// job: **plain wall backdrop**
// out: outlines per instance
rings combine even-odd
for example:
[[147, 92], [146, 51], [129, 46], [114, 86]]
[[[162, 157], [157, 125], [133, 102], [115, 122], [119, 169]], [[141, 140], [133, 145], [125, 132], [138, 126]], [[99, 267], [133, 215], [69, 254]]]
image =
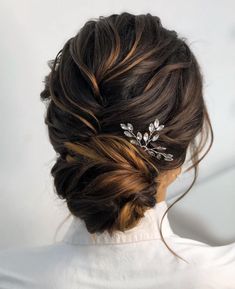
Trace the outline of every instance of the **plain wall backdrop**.
[[[152, 1], [124, 0], [114, 1], [110, 0], [92, 1], [87, 0], [65, 1], [52, 0], [48, 1], [10, 0], [2, 0], [0, 4], [1, 55], [0, 80], [1, 89], [0, 124], [1, 128], [0, 173], [1, 178], [0, 243], [0, 248], [17, 247], [48, 244], [54, 242], [53, 238], [57, 228], [69, 212], [64, 202], [58, 199], [54, 191], [50, 171], [55, 159], [55, 153], [50, 145], [44, 120], [45, 106], [41, 103], [39, 94], [43, 87], [43, 78], [49, 71], [47, 61], [54, 58], [69, 37], [74, 36], [88, 19], [126, 11], [135, 14], [144, 14], [149, 13], [160, 17], [163, 26], [177, 31], [179, 37], [186, 37], [201, 66], [204, 79], [204, 95], [211, 119], [215, 137], [212, 149], [200, 165], [199, 178], [194, 188], [170, 210], [169, 217], [173, 230], [183, 236], [206, 242], [212, 245], [222, 245], [235, 240], [235, 99], [235, 2], [231, 0], [220, 1], [210, 0]], [[192, 180], [191, 173], [183, 175], [169, 187], [167, 202], [171, 203], [178, 196], [183, 193]], [[62, 236], [70, 222], [69, 218], [57, 235], [57, 241]]]

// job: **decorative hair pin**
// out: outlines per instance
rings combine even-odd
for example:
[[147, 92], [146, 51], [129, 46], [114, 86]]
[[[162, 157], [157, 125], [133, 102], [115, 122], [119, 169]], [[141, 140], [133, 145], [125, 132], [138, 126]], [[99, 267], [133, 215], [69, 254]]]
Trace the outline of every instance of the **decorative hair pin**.
[[[134, 137], [134, 139], [131, 139], [130, 142], [137, 145], [141, 147], [151, 155], [156, 157], [157, 159], [161, 159], [162, 155], [166, 161], [172, 161], [173, 159], [173, 155], [171, 154], [167, 154], [161, 151], [166, 150], [166, 148], [161, 146], [157, 146], [156, 149], [148, 148], [147, 146], [150, 141], [155, 141], [159, 138], [159, 134], [158, 133], [153, 136], [151, 135], [155, 132], [161, 131], [164, 127], [164, 125], [159, 125], [159, 121], [156, 117], [154, 123], [150, 123], [149, 128], [149, 132], [150, 133], [146, 132], [142, 135], [142, 133], [138, 131], [136, 136], [133, 132], [133, 126], [131, 123], [127, 123], [127, 125], [123, 124], [125, 123], [120, 123], [121, 128], [125, 130], [124, 133], [127, 137]], [[144, 140], [144, 144], [141, 143], [142, 140]], [[160, 151], [156, 151], [159, 150], [161, 150]]]

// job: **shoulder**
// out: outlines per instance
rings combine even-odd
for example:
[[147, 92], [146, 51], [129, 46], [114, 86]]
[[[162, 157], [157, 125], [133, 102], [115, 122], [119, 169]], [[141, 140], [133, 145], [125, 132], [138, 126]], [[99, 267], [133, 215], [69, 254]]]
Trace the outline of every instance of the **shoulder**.
[[215, 289], [219, 288], [224, 289], [235, 289], [235, 242], [226, 245], [218, 246], [212, 246], [206, 243], [195, 240], [189, 238], [185, 238], [175, 235], [168, 239], [168, 243], [173, 250], [179, 255], [187, 260], [190, 264], [189, 268], [193, 268], [191, 276], [193, 277], [195, 288], [208, 288]]
[[188, 238], [184, 238], [174, 234], [170, 239], [170, 245], [177, 250], [177, 249], [183, 253], [185, 257], [187, 257], [191, 260], [196, 264], [207, 267], [215, 266], [230, 266], [235, 271], [235, 242], [226, 245], [216, 246], [212, 246], [206, 243], [195, 240]]
[[17, 288], [25, 288], [23, 289], [32, 288], [46, 288], [45, 284], [43, 284], [49, 277], [56, 273], [56, 268], [62, 265], [60, 261], [65, 253], [66, 248], [63, 244], [57, 243], [56, 244], [34, 247], [15, 248], [0, 250], [0, 289]]

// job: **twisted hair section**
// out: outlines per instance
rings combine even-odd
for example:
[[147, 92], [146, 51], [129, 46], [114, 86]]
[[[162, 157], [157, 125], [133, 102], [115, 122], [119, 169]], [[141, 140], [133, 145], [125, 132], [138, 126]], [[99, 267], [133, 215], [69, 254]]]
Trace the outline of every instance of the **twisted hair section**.
[[[65, 160], [60, 159], [53, 168], [52, 172], [57, 190], [58, 195], [63, 199], [66, 199], [68, 207], [72, 214], [84, 220], [90, 233], [107, 231], [112, 235], [114, 231], [118, 230], [123, 231], [134, 227], [140, 220], [144, 216], [144, 212], [156, 204], [156, 182], [157, 170], [149, 160], [144, 161], [145, 156], [135, 148], [133, 149], [130, 143], [121, 137], [109, 135], [100, 135], [94, 137], [86, 144], [66, 142], [65, 145], [69, 151], [76, 154], [76, 156], [67, 155]], [[88, 207], [93, 214], [87, 214]]]

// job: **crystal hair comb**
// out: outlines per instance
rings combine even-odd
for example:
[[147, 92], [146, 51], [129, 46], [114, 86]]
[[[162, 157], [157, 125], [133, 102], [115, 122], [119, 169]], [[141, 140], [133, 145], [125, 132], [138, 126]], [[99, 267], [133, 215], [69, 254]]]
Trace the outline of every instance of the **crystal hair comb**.
[[[134, 137], [134, 139], [131, 139], [130, 142], [137, 145], [141, 147], [151, 155], [156, 157], [157, 159], [161, 159], [162, 155], [166, 161], [172, 161], [173, 159], [173, 155], [171, 154], [167, 154], [160, 151], [166, 150], [166, 148], [161, 146], [157, 146], [156, 149], [148, 148], [147, 146], [150, 141], [155, 141], [159, 138], [159, 134], [158, 133], [153, 136], [151, 135], [155, 132], [159, 132], [164, 128], [164, 124], [159, 125], [159, 121], [157, 117], [154, 122], [149, 124], [149, 134], [148, 132], [144, 132], [143, 136], [141, 132], [137, 132], [136, 136], [133, 132], [133, 126], [131, 123], [127, 123], [127, 125], [123, 123], [120, 123], [121, 128], [125, 130], [124, 133], [127, 137]], [[141, 143], [142, 140], [144, 140], [144, 144]]]

